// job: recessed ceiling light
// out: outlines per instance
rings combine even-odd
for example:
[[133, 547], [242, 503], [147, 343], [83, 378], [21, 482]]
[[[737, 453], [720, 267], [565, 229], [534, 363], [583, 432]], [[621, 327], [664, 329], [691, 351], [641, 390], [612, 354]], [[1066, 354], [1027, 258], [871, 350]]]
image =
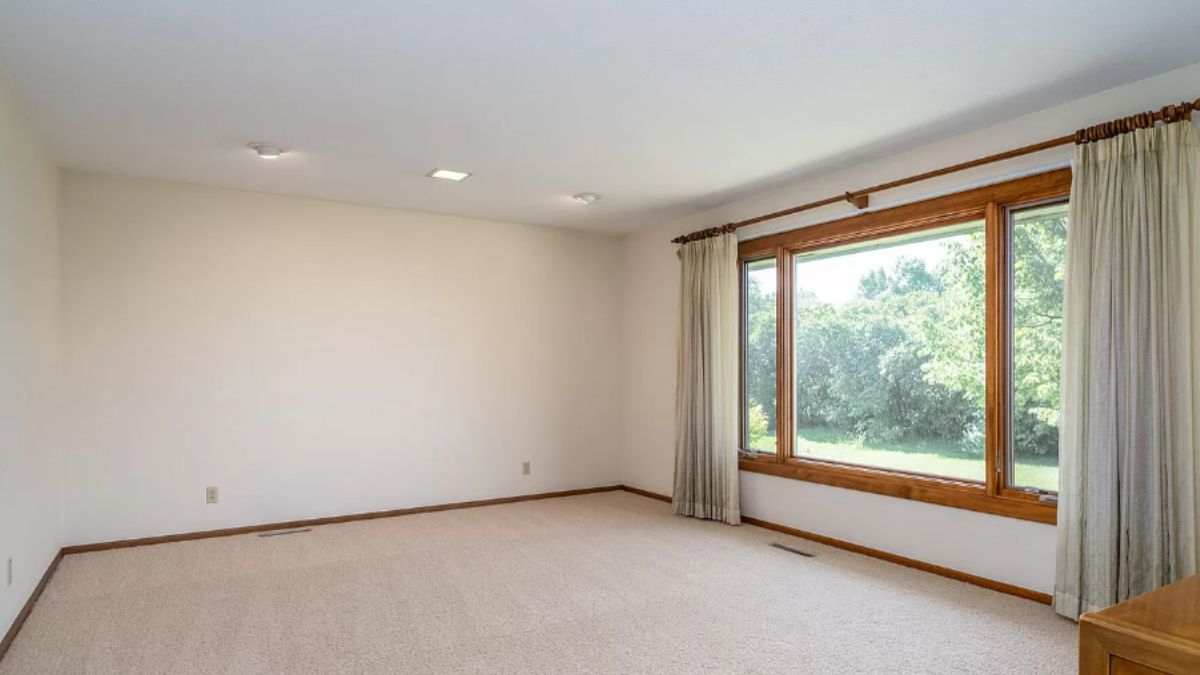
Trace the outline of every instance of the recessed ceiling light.
[[581, 193], [573, 195], [572, 199], [580, 203], [588, 205], [593, 204], [601, 198], [600, 194], [587, 192], [589, 193]]
[[470, 172], [466, 172], [447, 169], [437, 168], [426, 174], [428, 177], [453, 181], [460, 182], [472, 175]]
[[248, 144], [248, 147], [254, 150], [261, 159], [278, 159], [284, 152], [277, 146], [266, 143], [253, 142]]

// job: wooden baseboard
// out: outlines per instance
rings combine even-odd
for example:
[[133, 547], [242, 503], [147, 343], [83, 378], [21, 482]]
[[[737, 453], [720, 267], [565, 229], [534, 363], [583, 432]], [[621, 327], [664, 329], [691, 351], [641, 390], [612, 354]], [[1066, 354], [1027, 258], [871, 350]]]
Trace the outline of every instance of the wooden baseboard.
[[63, 549], [64, 555], [209, 538], [222, 537], [266, 531], [307, 527], [450, 510], [461, 509], [588, 494], [618, 490], [621, 486], [613, 485], [480, 500], [335, 516], [269, 523], [238, 527], [159, 536], [68, 546]]
[[630, 492], [642, 496], [670, 503], [672, 502], [672, 498], [668, 496], [642, 489], [627, 485], [620, 485], [619, 488], [624, 491]]
[[30, 596], [14, 620], [12, 624], [0, 642], [0, 660], [2, 660], [31, 612], [36, 602], [39, 598], [56, 570], [65, 553], [60, 549], [52, 560], [38, 583], [33, 590]]
[[[1051, 595], [934, 564], [894, 554], [884, 551], [809, 532], [748, 516], [742, 516], [742, 522], [792, 536], [798, 537], [833, 547], [963, 582], [1048, 605], [1053, 604]], [[671, 497], [626, 485], [621, 485], [620, 489], [654, 499], [670, 502]]]

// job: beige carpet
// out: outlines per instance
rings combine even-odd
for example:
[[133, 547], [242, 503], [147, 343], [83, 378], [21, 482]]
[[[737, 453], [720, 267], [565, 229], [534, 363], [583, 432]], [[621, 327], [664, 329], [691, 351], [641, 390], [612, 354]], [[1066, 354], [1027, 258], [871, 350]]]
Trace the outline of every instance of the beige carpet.
[[[1045, 606], [749, 526], [736, 527], [673, 517], [668, 505], [622, 491], [318, 527], [307, 533], [262, 538], [250, 535], [67, 556], [0, 667], [0, 673], [667, 673], [1074, 673], [1076, 628]], [[811, 559], [767, 546], [776, 540], [819, 554]]]

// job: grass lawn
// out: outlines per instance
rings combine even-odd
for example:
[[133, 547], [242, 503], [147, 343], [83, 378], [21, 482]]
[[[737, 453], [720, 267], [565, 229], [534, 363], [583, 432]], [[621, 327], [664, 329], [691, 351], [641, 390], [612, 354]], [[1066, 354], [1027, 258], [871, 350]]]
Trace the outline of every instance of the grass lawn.
[[[962, 454], [954, 444], [934, 441], [929, 442], [863, 443], [850, 435], [826, 428], [802, 428], [797, 432], [796, 455], [802, 456], [971, 480], [984, 481], [985, 466], [983, 458]], [[1014, 484], [1056, 491], [1058, 487], [1058, 467], [1051, 457], [1048, 461], [1017, 461], [1014, 468]], [[776, 445], [775, 438], [770, 437], [757, 440], [753, 445], [758, 451], [773, 453]]]

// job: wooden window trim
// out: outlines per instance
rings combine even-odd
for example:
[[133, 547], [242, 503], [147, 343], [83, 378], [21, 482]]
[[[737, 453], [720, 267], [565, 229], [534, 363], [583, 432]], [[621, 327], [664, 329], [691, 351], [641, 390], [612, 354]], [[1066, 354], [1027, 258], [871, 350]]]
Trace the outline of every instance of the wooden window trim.
[[[742, 470], [1043, 523], [1056, 523], [1057, 504], [1041, 502], [1038, 494], [1006, 487], [1008, 415], [1008, 267], [1010, 252], [1008, 211], [1016, 207], [1068, 197], [1072, 172], [1061, 169], [744, 241], [739, 243], [739, 266], [753, 260], [775, 257], [777, 268], [777, 453], [738, 460]], [[986, 254], [986, 408], [985, 482], [973, 482], [809, 458], [793, 457], [792, 352], [792, 258], [795, 253], [883, 238], [980, 219], [985, 220]], [[745, 292], [743, 288], [741, 321], [745, 321]], [[742, 359], [740, 379], [744, 384], [744, 363]], [[739, 388], [739, 397], [744, 397], [744, 386]]]

